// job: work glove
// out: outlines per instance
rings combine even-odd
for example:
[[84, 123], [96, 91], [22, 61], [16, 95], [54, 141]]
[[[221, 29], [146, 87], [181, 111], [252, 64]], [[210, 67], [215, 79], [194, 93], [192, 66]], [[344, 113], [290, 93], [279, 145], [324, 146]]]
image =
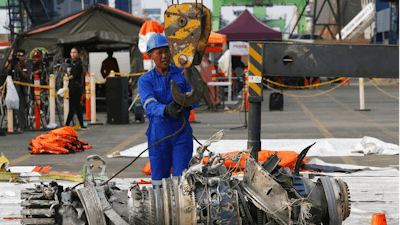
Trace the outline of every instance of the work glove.
[[180, 117], [182, 113], [177, 111], [176, 106], [175, 108], [176, 103], [174, 102], [172, 102], [168, 104], [164, 111], [164, 116], [171, 116], [175, 118], [180, 118]]
[[[185, 106], [184, 105], [183, 110], [190, 111], [192, 110], [192, 106]], [[178, 110], [182, 108], [182, 106], [178, 104], [176, 104], [178, 109]]]

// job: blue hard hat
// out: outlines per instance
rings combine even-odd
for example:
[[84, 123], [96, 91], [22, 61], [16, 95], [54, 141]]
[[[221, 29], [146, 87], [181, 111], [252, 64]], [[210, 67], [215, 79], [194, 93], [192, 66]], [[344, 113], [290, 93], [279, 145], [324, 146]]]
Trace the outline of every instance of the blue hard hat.
[[156, 33], [150, 38], [147, 44], [147, 53], [153, 49], [161, 47], [165, 47], [168, 46], [168, 43], [165, 36], [159, 33]]

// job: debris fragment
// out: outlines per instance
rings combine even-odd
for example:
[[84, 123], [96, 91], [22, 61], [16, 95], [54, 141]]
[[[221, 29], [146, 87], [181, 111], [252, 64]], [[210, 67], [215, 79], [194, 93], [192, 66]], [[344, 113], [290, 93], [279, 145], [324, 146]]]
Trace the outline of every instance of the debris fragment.
[[40, 179], [44, 179], [59, 180], [65, 180], [77, 182], [82, 182], [83, 180], [83, 178], [82, 177], [77, 175], [65, 174], [55, 172], [51, 172], [49, 173], [45, 173], [40, 176]]
[[[270, 156], [277, 152], [277, 156], [282, 159], [279, 164], [280, 166], [287, 167], [293, 170], [295, 165], [296, 160], [299, 154], [293, 151], [277, 151], [263, 150], [259, 152], [258, 157], [259, 162], [263, 162]], [[241, 151], [235, 151], [227, 153], [221, 154], [225, 159], [224, 165], [228, 168], [245, 169], [245, 164], [246, 159], [250, 154], [248, 153], [243, 155]], [[151, 174], [150, 167], [150, 163], [148, 163], [143, 167], [142, 172], [146, 174]], [[204, 159], [204, 164], [208, 163], [209, 160], [207, 156]], [[302, 162], [302, 164], [306, 163], [309, 158], [305, 157]]]
[[135, 184], [152, 184], [152, 182], [150, 181], [144, 181], [142, 178], [140, 181], [136, 181], [132, 183]]
[[3, 153], [0, 153], [0, 172], [9, 172], [9, 168], [10, 164], [9, 160], [5, 157]]

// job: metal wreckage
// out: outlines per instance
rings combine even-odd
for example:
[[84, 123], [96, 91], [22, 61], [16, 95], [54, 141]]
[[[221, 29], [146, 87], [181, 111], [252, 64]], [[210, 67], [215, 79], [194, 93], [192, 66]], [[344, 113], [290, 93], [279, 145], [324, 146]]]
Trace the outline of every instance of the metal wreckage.
[[[103, 174], [106, 168], [104, 160], [96, 155], [88, 157], [86, 167], [87, 175], [82, 188], [65, 188], [54, 181], [48, 184], [35, 185], [35, 188], [23, 190], [21, 194], [23, 210], [20, 212], [23, 216], [22, 224], [99, 225], [113, 224], [118, 225], [158, 225], [201, 224], [205, 225], [228, 224], [260, 225], [285, 224], [316, 224], [339, 225], [350, 215], [349, 193], [347, 184], [341, 180], [325, 177], [321, 177], [314, 181], [299, 174], [300, 165], [310, 146], [299, 155], [293, 172], [277, 164], [282, 160], [275, 154], [270, 156], [266, 161], [258, 163], [251, 157], [247, 157], [243, 177], [231, 176], [232, 171], [224, 165], [225, 157], [212, 152], [208, 152], [209, 162], [203, 165], [204, 152], [211, 143], [220, 140], [223, 135], [223, 131], [219, 131], [202, 146], [198, 147], [188, 169], [180, 177], [172, 177], [162, 180], [162, 188], [140, 187], [137, 183], [126, 190], [122, 190], [116, 186], [114, 182], [105, 182], [101, 180], [96, 180], [90, 171], [92, 164], [90, 159], [103, 161]], [[231, 160], [238, 163], [245, 152], [241, 152]]]
[[[280, 159], [276, 153], [263, 162], [258, 163], [257, 154], [261, 147], [260, 137], [261, 97], [250, 90], [249, 103], [249, 149], [251, 157], [247, 157], [243, 176], [231, 175], [232, 170], [224, 166], [225, 156], [208, 151], [209, 163], [203, 163], [204, 152], [211, 143], [220, 140], [223, 135], [222, 131], [217, 133], [196, 150], [196, 154], [189, 163], [189, 168], [179, 177], [172, 177], [162, 180], [162, 188], [152, 188], [133, 185], [127, 190], [122, 190], [116, 186], [115, 182], [96, 180], [91, 172], [91, 160], [101, 160], [104, 175], [106, 167], [105, 162], [98, 154], [88, 157], [86, 165], [86, 175], [82, 187], [78, 185], [66, 188], [54, 182], [37, 185], [33, 188], [21, 191], [23, 224], [96, 225], [114, 224], [118, 225], [135, 224], [156, 225], [183, 225], [192, 224], [215, 225], [220, 224], [269, 225], [312, 224], [339, 225], [350, 215], [349, 191], [346, 183], [339, 179], [324, 177], [313, 180], [299, 174], [300, 165], [310, 146], [299, 155], [293, 172], [279, 165]], [[182, 106], [189, 106], [201, 100], [206, 89], [199, 72], [193, 67], [200, 64], [211, 28], [211, 15], [209, 10], [196, 2], [171, 5], [165, 13], [165, 33], [176, 65], [184, 68], [184, 76], [192, 87], [191, 93], [181, 94], [176, 83], [171, 83], [171, 89], [175, 102]], [[241, 152], [231, 160], [238, 163], [245, 152]], [[258, 44], [251, 44], [254, 53], [257, 48]], [[287, 54], [279, 50], [268, 52]], [[250, 67], [250, 77], [254, 75]], [[260, 81], [254, 85], [261, 85]], [[300, 56], [295, 60], [301, 60]]]

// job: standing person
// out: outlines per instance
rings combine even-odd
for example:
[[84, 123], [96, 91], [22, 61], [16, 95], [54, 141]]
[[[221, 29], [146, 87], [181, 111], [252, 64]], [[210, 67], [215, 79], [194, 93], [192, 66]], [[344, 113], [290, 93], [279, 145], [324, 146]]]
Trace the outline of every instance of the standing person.
[[[18, 60], [12, 59], [12, 57], [9, 58], [9, 63], [7, 67], [7, 74], [12, 76], [13, 80], [22, 82], [27, 83], [32, 83], [31, 78], [32, 69], [32, 65], [26, 62], [25, 61], [26, 57], [26, 53], [24, 49], [19, 49], [18, 48], [16, 58], [17, 56]], [[22, 131], [26, 130], [27, 112], [28, 109], [27, 104], [28, 91], [27, 86], [17, 85], [16, 86], [19, 98], [19, 110], [16, 112], [19, 117], [19, 130]]]
[[104, 79], [105, 78], [106, 78], [112, 70], [115, 72], [120, 72], [119, 69], [118, 63], [116, 59], [117, 58], [112, 57], [113, 55], [113, 51], [111, 50], [109, 50], [107, 51], [108, 57], [102, 62], [101, 73]]
[[88, 52], [84, 49], [83, 49], [79, 52], [79, 56], [82, 61], [84, 74], [90, 70], [88, 70], [89, 62], [89, 56]]
[[[187, 82], [182, 73], [184, 69], [170, 65], [171, 55], [166, 38], [162, 35], [157, 33], [152, 36], [148, 42], [147, 47], [147, 53], [150, 59], [154, 60], [156, 67], [152, 70], [142, 75], [138, 81], [138, 88], [141, 101], [146, 111], [146, 115], [149, 121], [149, 125], [146, 133], [149, 147], [158, 141], [176, 132], [182, 127], [183, 123], [181, 119], [182, 112], [186, 120], [187, 127], [193, 132], [188, 120], [190, 113], [191, 107], [185, 107], [183, 111], [179, 112], [180, 106], [175, 103], [171, 93], [171, 89], [170, 84], [172, 80], [176, 81], [181, 92], [189, 92], [192, 88]], [[182, 174], [183, 170], [187, 168], [193, 152], [193, 141], [191, 135], [184, 127], [179, 133], [149, 149], [149, 156], [151, 168], [152, 183], [154, 187], [162, 185], [162, 178], [169, 178], [172, 166], [173, 172], [173, 176], [178, 176]], [[197, 102], [193, 107], [198, 106]]]
[[32, 60], [33, 58], [32, 64], [33, 62], [32, 75], [32, 80], [34, 80], [35, 75], [39, 75], [41, 83], [41, 84], [45, 84], [46, 77], [42, 75], [43, 69], [42, 58], [43, 60], [43, 52], [40, 50], [35, 50], [32, 55]]
[[65, 125], [68, 127], [76, 111], [76, 113], [82, 130], [87, 130], [83, 123], [83, 118], [82, 109], [80, 104], [81, 96], [83, 92], [83, 87], [82, 83], [83, 75], [83, 67], [81, 59], [79, 57], [79, 52], [77, 46], [71, 49], [70, 55], [72, 59], [71, 64], [71, 70], [67, 72], [68, 74], [69, 82], [68, 86], [69, 90], [69, 111], [66, 123]]

